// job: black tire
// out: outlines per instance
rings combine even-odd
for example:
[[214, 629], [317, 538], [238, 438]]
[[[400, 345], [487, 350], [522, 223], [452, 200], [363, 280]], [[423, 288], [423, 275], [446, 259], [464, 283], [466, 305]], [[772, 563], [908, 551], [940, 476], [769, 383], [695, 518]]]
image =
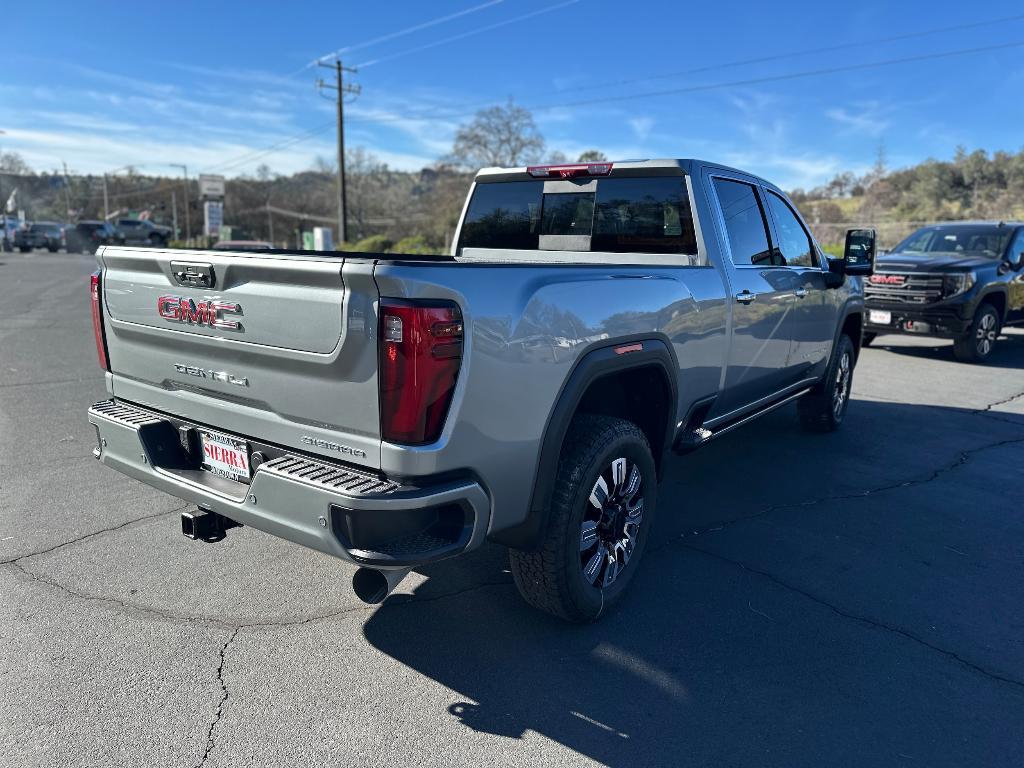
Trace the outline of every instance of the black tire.
[[1001, 320], [997, 309], [991, 304], [986, 302], [981, 304], [975, 314], [974, 319], [967, 333], [955, 340], [954, 345], [954, 356], [958, 361], [971, 363], [984, 363], [989, 359], [1001, 330]]
[[[592, 622], [619, 604], [637, 570], [654, 517], [657, 488], [655, 465], [645, 434], [633, 422], [605, 416], [578, 415], [570, 426], [558, 466], [547, 528], [541, 548], [535, 551], [510, 550], [510, 569], [519, 592], [531, 606], [572, 622], [581, 623]], [[599, 508], [590, 498], [598, 496], [603, 482], [606, 504]], [[583, 569], [597, 562], [592, 582]], [[639, 484], [631, 493], [634, 471], [639, 475]], [[608, 542], [613, 542], [614, 561], [609, 555]], [[620, 482], [615, 483], [614, 472], [618, 470]], [[628, 553], [626, 543], [633, 542]]]
[[868, 347], [874, 342], [877, 337], [877, 333], [865, 332], [862, 337], [862, 347]]
[[843, 333], [838, 341], [824, 377], [810, 392], [798, 401], [798, 411], [802, 426], [805, 430], [813, 432], [831, 432], [837, 430], [842, 424], [848, 407], [856, 358], [855, 348], [850, 337]]
[[48, 246], [48, 251], [51, 253], [55, 253], [59, 250], [57, 246]]
[[19, 246], [19, 248], [20, 252], [25, 253], [26, 253], [32, 250], [30, 246]]

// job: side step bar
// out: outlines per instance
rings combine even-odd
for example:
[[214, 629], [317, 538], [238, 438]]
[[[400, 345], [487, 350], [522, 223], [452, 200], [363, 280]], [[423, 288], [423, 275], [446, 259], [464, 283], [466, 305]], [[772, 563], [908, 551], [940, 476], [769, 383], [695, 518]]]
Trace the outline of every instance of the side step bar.
[[687, 430], [677, 438], [674, 448], [675, 452], [682, 454], [691, 452], [719, 437], [730, 432], [807, 394], [811, 387], [807, 387], [791, 394], [741, 418], [713, 430], [700, 426]]

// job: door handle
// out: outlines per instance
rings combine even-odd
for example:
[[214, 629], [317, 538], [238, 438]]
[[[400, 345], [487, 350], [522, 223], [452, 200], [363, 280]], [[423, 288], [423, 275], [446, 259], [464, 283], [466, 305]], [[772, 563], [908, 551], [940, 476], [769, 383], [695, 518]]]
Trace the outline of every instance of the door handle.
[[798, 288], [795, 292], [795, 296], [800, 299], [805, 298], [808, 294], [807, 288]]
[[748, 305], [756, 299], [756, 294], [752, 293], [748, 290], [745, 290], [739, 293], [735, 294], [735, 300], [740, 303]]

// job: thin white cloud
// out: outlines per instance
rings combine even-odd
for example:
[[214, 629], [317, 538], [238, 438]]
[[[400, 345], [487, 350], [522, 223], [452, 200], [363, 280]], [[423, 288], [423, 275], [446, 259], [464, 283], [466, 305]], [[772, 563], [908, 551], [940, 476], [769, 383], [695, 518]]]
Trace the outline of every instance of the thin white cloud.
[[891, 124], [882, 117], [877, 106], [872, 104], [861, 104], [849, 108], [843, 107], [833, 108], [826, 111], [826, 116], [846, 130], [851, 133], [875, 137], [882, 135]]
[[629, 119], [629, 124], [636, 138], [641, 142], [645, 142], [650, 135], [655, 122], [654, 118], [647, 116], [635, 117]]

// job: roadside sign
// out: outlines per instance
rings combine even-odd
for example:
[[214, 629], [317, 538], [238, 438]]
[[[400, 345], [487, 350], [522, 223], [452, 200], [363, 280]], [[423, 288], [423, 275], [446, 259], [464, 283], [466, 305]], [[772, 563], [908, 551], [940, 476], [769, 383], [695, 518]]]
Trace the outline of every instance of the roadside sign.
[[219, 200], [208, 200], [204, 202], [204, 234], [208, 236], [218, 236], [223, 224], [223, 202]]
[[198, 176], [199, 192], [201, 198], [223, 198], [225, 194], [225, 177], [220, 175], [213, 175], [203, 174]]
[[321, 251], [333, 251], [334, 249], [332, 234], [332, 230], [327, 227], [314, 227], [313, 233], [314, 245], [314, 250]]

